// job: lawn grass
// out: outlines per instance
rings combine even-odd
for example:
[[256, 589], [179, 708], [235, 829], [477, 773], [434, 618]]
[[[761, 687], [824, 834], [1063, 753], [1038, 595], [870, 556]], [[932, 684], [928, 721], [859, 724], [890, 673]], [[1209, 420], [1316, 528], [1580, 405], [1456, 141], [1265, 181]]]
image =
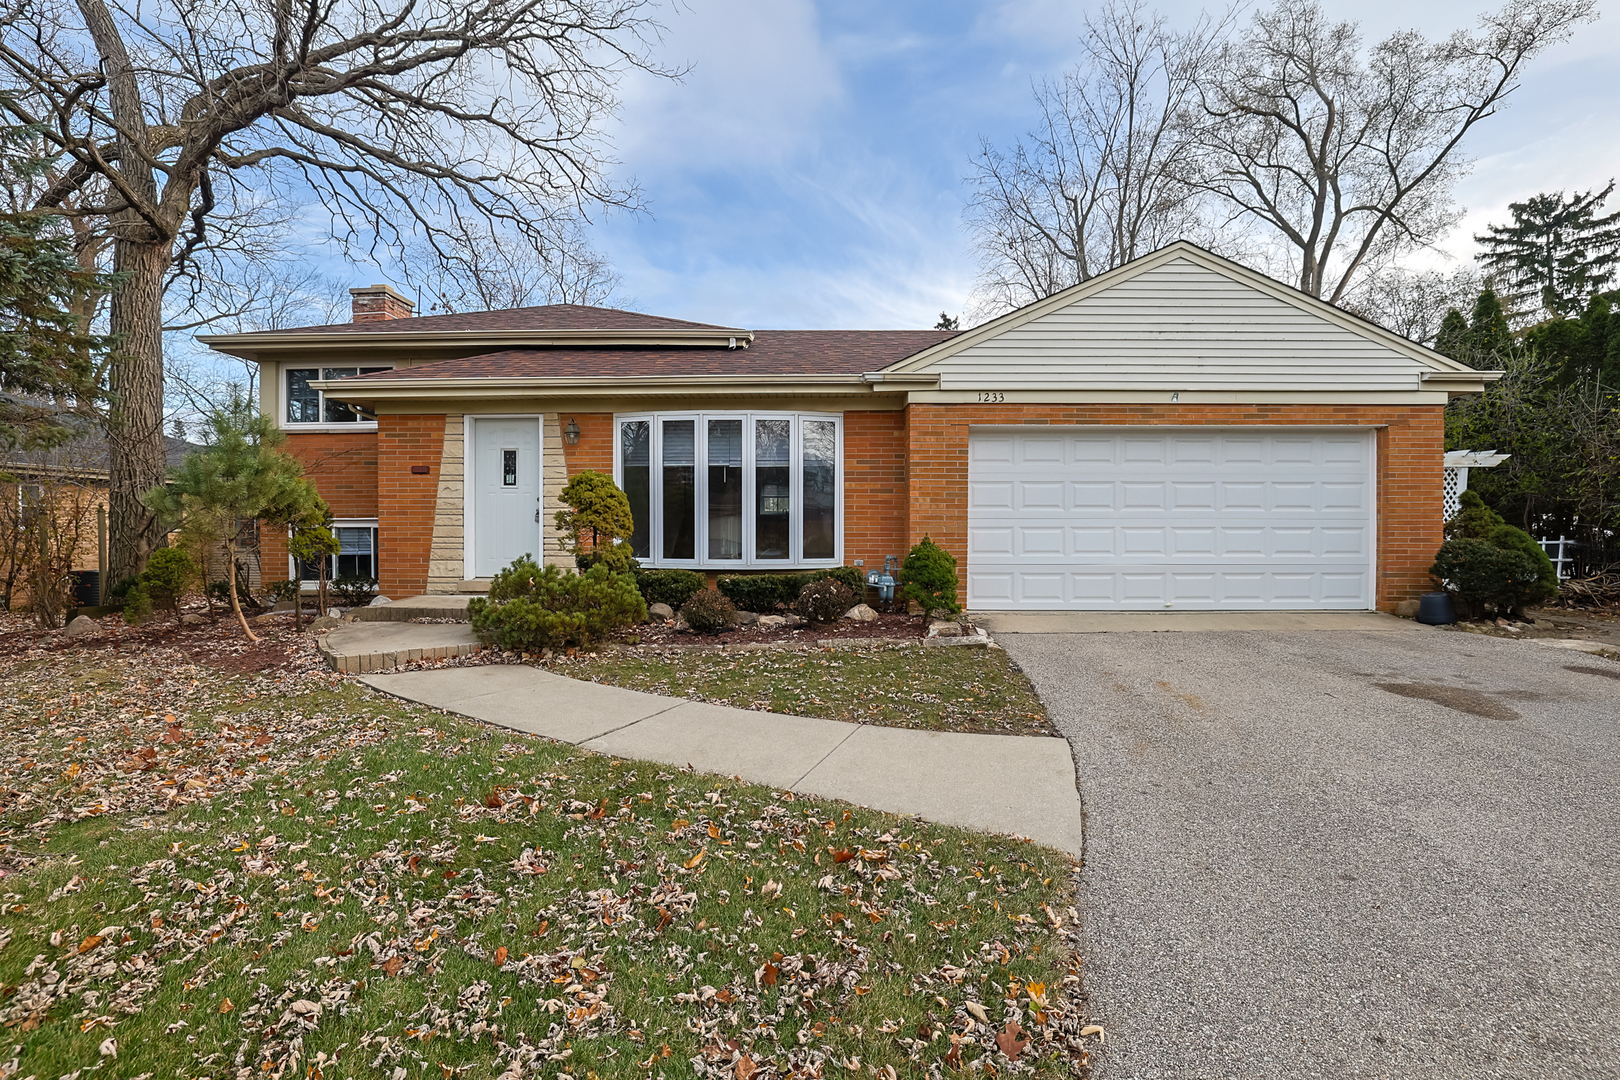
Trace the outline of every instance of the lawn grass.
[[1000, 648], [878, 646], [864, 649], [851, 648], [744, 652], [682, 649], [616, 651], [557, 660], [552, 666], [558, 673], [632, 689], [757, 710], [924, 730], [1023, 735], [1056, 735], [1028, 679]]
[[1068, 859], [1037, 847], [714, 777], [607, 758], [396, 703], [335, 677], [227, 678], [176, 659], [110, 658], [96, 664], [35, 663], [0, 672], [13, 692], [0, 717], [10, 750], [1, 766], [0, 1075], [55, 1077], [463, 1078], [940, 1075], [958, 1068], [1048, 1076], [1082, 1075], [1087, 1065]]

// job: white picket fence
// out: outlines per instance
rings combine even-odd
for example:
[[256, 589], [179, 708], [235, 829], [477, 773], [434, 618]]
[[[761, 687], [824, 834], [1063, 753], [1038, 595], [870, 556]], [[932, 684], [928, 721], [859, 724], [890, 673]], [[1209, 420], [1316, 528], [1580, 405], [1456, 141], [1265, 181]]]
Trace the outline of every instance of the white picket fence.
[[1559, 580], [1566, 580], [1570, 575], [1570, 568], [1574, 562], [1571, 551], [1575, 542], [1561, 535], [1557, 540], [1541, 539], [1537, 540], [1555, 567]]

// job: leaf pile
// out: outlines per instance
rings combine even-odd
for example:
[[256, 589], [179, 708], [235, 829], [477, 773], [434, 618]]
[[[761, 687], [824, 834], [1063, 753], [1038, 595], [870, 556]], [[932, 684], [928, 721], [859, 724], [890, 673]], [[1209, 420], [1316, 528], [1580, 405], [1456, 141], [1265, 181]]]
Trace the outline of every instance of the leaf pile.
[[713, 777], [615, 760], [402, 705], [321, 671], [226, 678], [173, 650], [103, 651], [0, 665], [11, 694], [0, 715], [12, 751], [0, 763], [0, 1076], [307, 1077], [718, 1077], [1084, 1075], [1089, 1059], [1068, 859], [1034, 846]]

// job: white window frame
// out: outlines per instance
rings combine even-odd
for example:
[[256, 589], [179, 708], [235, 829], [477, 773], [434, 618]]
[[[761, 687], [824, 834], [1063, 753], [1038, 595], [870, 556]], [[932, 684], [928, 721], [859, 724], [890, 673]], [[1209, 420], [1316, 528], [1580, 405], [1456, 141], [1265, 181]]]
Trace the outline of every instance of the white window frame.
[[[278, 425], [281, 429], [292, 432], [336, 432], [351, 431], [374, 432], [378, 429], [377, 421], [331, 422], [323, 420], [308, 422], [296, 422], [288, 419], [288, 407], [290, 403], [290, 393], [287, 381], [290, 371], [313, 368], [319, 372], [327, 368], [345, 367], [392, 370], [398, 366], [391, 362], [362, 362], [357, 360], [352, 363], [344, 362], [338, 363], [318, 362], [313, 364], [284, 362], [279, 365], [277, 376], [277, 411]], [[319, 415], [324, 417], [326, 398], [325, 391], [316, 391], [319, 395]]]
[[[374, 569], [380, 570], [380, 523], [378, 518], [340, 518], [332, 521], [328, 526], [336, 537], [337, 528], [369, 528], [375, 531], [373, 553]], [[299, 572], [296, 559], [289, 553], [288, 558], [288, 578], [300, 580], [300, 591], [306, 593], [314, 593], [318, 591], [319, 585], [318, 581], [306, 581], [299, 578]], [[341, 425], [348, 428], [354, 425]], [[287, 532], [290, 539], [291, 530]]]
[[[649, 568], [685, 568], [725, 571], [795, 570], [843, 566], [845, 517], [844, 478], [844, 429], [842, 413], [719, 410], [615, 414], [612, 432], [615, 482], [624, 487], [622, 423], [646, 420], [650, 426], [650, 451], [648, 555], [637, 560]], [[743, 420], [743, 559], [708, 559], [708, 501], [707, 422], [711, 420]], [[755, 424], [757, 420], [790, 420], [790, 554], [786, 559], [758, 559], [754, 557], [756, 533]], [[663, 543], [662, 438], [664, 420], [695, 420], [694, 434], [696, 479], [694, 545], [698, 558], [683, 560], [662, 558]], [[804, 508], [802, 423], [807, 420], [834, 422], [835, 428], [834, 473], [835, 500], [834, 554], [831, 558], [807, 559], [803, 557], [803, 514]]]

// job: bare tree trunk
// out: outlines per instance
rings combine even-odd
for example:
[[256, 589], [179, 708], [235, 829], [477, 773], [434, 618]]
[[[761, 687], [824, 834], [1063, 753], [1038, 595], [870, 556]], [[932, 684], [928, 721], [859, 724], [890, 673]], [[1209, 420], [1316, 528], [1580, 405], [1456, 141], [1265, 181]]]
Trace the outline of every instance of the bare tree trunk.
[[236, 568], [234, 544], [228, 541], [224, 544], [227, 557], [227, 582], [231, 608], [243, 629], [246, 636], [252, 643], [260, 640], [252, 631], [243, 614], [236, 589]]
[[139, 498], [166, 480], [166, 458], [163, 437], [163, 372], [161, 329], [162, 284], [170, 259], [166, 244], [139, 243], [121, 238], [115, 244], [114, 270], [127, 276], [111, 298], [110, 330], [119, 337], [119, 358], [112, 368], [112, 402], [109, 418], [109, 558], [111, 578], [117, 582], [140, 573], [164, 533], [156, 516]]

